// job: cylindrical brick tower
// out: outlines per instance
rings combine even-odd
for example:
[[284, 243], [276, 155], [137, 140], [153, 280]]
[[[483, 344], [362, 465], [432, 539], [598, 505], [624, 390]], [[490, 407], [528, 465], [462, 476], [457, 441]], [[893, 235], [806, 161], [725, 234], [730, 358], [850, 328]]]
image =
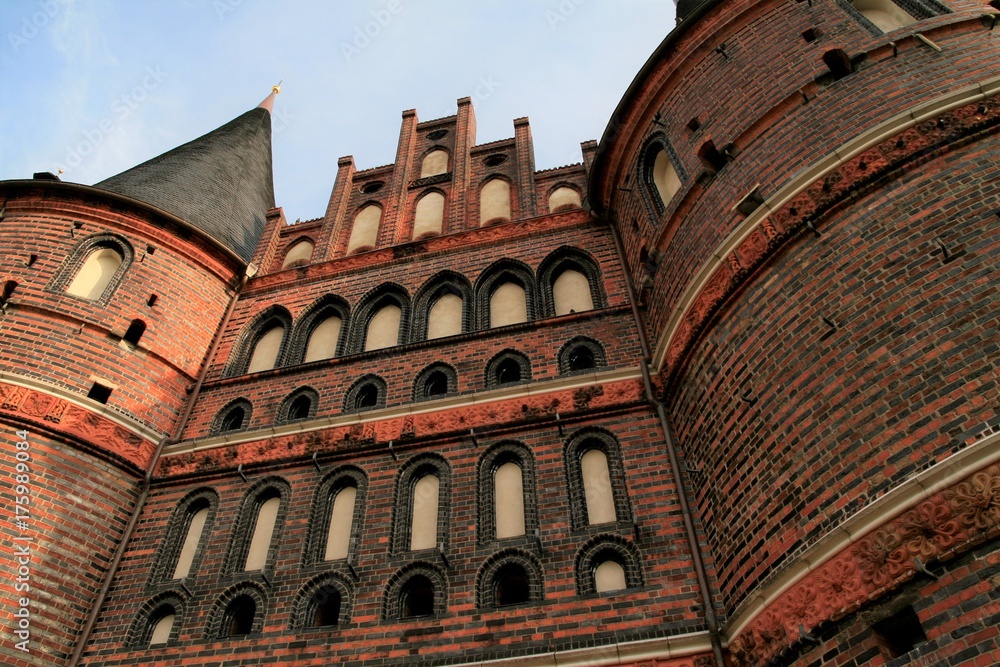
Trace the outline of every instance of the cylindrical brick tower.
[[995, 637], [1000, 523], [997, 268], [1000, 236], [1000, 33], [995, 28], [997, 6], [973, 0], [771, 1], [681, 3], [681, 22], [648, 61], [623, 98], [601, 142], [591, 174], [591, 205], [620, 231], [646, 320], [654, 373], [658, 375], [718, 576], [719, 595], [728, 615], [722, 627], [734, 664], [873, 665], [905, 655], [926, 664], [997, 664], [1000, 654]]
[[210, 134], [93, 187], [64, 183], [51, 174], [36, 174], [34, 179], [0, 182], [0, 417], [0, 488], [7, 514], [2, 521], [8, 558], [0, 591], [5, 620], [0, 660], [5, 665], [63, 665], [72, 651], [139, 495], [139, 482], [151, 464], [159, 442], [172, 435], [264, 225], [265, 211], [273, 207], [269, 111], [258, 107]]

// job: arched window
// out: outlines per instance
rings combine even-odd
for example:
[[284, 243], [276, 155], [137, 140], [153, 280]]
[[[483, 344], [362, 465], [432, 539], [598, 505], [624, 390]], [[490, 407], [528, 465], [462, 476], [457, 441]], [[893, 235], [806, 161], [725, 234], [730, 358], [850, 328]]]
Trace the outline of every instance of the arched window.
[[564, 453], [569, 491], [572, 525], [574, 530], [620, 522], [631, 521], [631, 513], [625, 488], [624, 475], [619, 445], [611, 435], [599, 429], [584, 429], [569, 437]]
[[377, 241], [382, 211], [380, 207], [374, 204], [369, 204], [359, 211], [355, 218], [347, 248], [348, 253], [358, 250], [372, 249], [377, 245]]
[[270, 571], [279, 546], [289, 492], [288, 485], [283, 480], [271, 478], [263, 480], [254, 485], [245, 495], [237, 514], [229, 551], [224, 569], [227, 573], [234, 574], [244, 572]]
[[332, 314], [318, 323], [312, 331], [308, 340], [303, 361], [305, 363], [332, 358], [336, 355], [342, 324], [341, 318]]
[[473, 301], [471, 285], [465, 277], [452, 271], [442, 271], [426, 282], [417, 293], [414, 299], [414, 317], [413, 340], [435, 339], [459, 334], [469, 329], [473, 319], [471, 305]]
[[522, 353], [512, 350], [505, 350], [491, 359], [486, 368], [486, 388], [493, 388], [525, 382], [531, 379], [531, 368], [530, 361]]
[[935, 0], [908, 0], [904, 2], [900, 0], [854, 0], [850, 2], [842, 0], [840, 4], [862, 24], [871, 34], [878, 35], [892, 31], [912, 24], [920, 20], [949, 13], [950, 9]]
[[266, 331], [256, 343], [251, 354], [246, 373], [252, 373], [275, 368], [278, 356], [284, 337], [285, 329], [280, 326], [274, 326]]
[[305, 585], [299, 593], [295, 604], [292, 625], [296, 628], [327, 628], [343, 624], [349, 620], [351, 599], [353, 594], [353, 586], [347, 578], [336, 572], [328, 572], [315, 577]]
[[428, 153], [423, 159], [421, 169], [420, 178], [424, 178], [441, 174], [447, 173], [448, 169], [449, 157], [447, 151], [440, 149], [435, 149]]
[[442, 234], [445, 205], [445, 196], [438, 191], [431, 191], [420, 198], [416, 205], [412, 238], [417, 239], [430, 235]]
[[552, 191], [548, 200], [548, 206], [549, 212], [554, 212], [565, 209], [580, 208], [583, 204], [579, 193], [576, 189], [566, 186], [561, 186]]
[[578, 335], [566, 343], [559, 352], [559, 373], [564, 374], [582, 372], [604, 367], [606, 365], [604, 348], [595, 340]]
[[643, 586], [639, 551], [635, 544], [618, 535], [597, 535], [587, 542], [579, 551], [576, 558], [576, 567], [577, 589], [580, 595], [608, 594]]
[[345, 399], [344, 412], [356, 412], [384, 408], [386, 404], [386, 386], [384, 380], [374, 375], [365, 375], [357, 380], [348, 390]]
[[365, 339], [364, 351], [381, 349], [398, 345], [402, 310], [397, 304], [387, 304], [374, 313], [369, 322]]
[[478, 604], [481, 609], [488, 609], [540, 601], [543, 597], [543, 580], [541, 567], [532, 555], [516, 549], [507, 549], [496, 554], [486, 561], [477, 575]]
[[678, 168], [679, 161], [663, 135], [659, 134], [647, 142], [643, 152], [643, 157], [639, 168], [648, 198], [652, 203], [657, 214], [662, 214], [675, 196], [682, 188], [683, 176]]
[[682, 184], [675, 168], [666, 151], [661, 148], [656, 154], [652, 167], [652, 179], [658, 195], [665, 208], [680, 189]]
[[313, 502], [312, 512], [306, 539], [305, 564], [311, 564], [350, 559], [358, 537], [364, 515], [364, 508], [367, 485], [367, 478], [361, 470], [353, 467], [337, 468], [325, 477], [318, 487]]
[[70, 294], [92, 300], [100, 299], [114, 278], [116, 273], [123, 263], [123, 257], [117, 249], [110, 247], [98, 247], [89, 254], [66, 291]]
[[216, 602], [211, 614], [206, 633], [209, 639], [237, 639], [262, 632], [267, 603], [267, 599], [263, 589], [254, 582], [242, 582], [225, 591]]
[[127, 638], [127, 646], [137, 649], [155, 648], [167, 645], [177, 639], [183, 607], [182, 599], [178, 594], [171, 591], [163, 593], [144, 603], [129, 630]]
[[176, 616], [172, 607], [166, 606], [159, 611], [159, 614], [152, 626], [148, 645], [150, 648], [158, 646], [166, 645], [171, 635]]
[[437, 567], [426, 563], [415, 563], [394, 574], [387, 585], [383, 606], [383, 617], [387, 619], [402, 619], [419, 618], [438, 615], [446, 611], [447, 590], [445, 576]]
[[252, 412], [252, 407], [250, 403], [244, 399], [236, 399], [228, 404], [221, 410], [217, 414], [213, 422], [211, 430], [213, 434], [224, 434], [246, 429], [249, 425]]
[[481, 543], [504, 539], [533, 535], [538, 526], [534, 476], [534, 463], [530, 450], [519, 442], [503, 442], [490, 447], [481, 459], [478, 468], [478, 538]]
[[438, 548], [448, 542], [448, 501], [450, 490], [450, 467], [440, 456], [424, 455], [412, 458], [403, 465], [397, 477], [393, 515], [393, 537], [392, 552], [396, 554]]
[[284, 258], [281, 269], [291, 268], [308, 264], [311, 259], [314, 249], [314, 245], [312, 241], [308, 239], [302, 239], [297, 242], [289, 249]]
[[486, 182], [482, 187], [480, 193], [480, 226], [508, 221], [511, 217], [510, 185], [505, 179], [495, 178]]
[[302, 387], [286, 397], [278, 409], [277, 424], [283, 424], [310, 419], [316, 416], [318, 401], [318, 393], [310, 387]]
[[490, 296], [490, 326], [493, 328], [527, 321], [527, 299], [524, 287], [516, 282], [504, 282], [497, 287]]
[[604, 306], [604, 296], [602, 286], [601, 274], [596, 262], [590, 255], [576, 248], [563, 246], [551, 253], [541, 264], [538, 271], [538, 279], [542, 294], [543, 310], [546, 316], [570, 314], [572, 312], [583, 312]]
[[444, 363], [437, 363], [429, 366], [421, 371], [417, 376], [414, 382], [413, 393], [413, 400], [417, 401], [444, 397], [457, 391], [457, 375], [454, 369]]
[[204, 548], [205, 536], [211, 528], [218, 501], [215, 492], [209, 489], [199, 489], [192, 492], [179, 501], [168, 521], [151, 576], [151, 582], [185, 579], [196, 574]]
[[190, 574], [193, 562], [201, 542], [204, 529], [210, 513], [210, 509], [207, 503], [190, 514], [187, 529], [173, 574], [171, 579], [184, 579]]
[[349, 550], [357, 492], [357, 487], [348, 485], [339, 489], [334, 496], [332, 504], [324, 554], [324, 560], [337, 560], [347, 558]]
[[257, 612], [256, 602], [251, 595], [241, 595], [236, 598], [227, 606], [223, 622], [222, 638], [234, 638], [241, 637], [251, 634]]

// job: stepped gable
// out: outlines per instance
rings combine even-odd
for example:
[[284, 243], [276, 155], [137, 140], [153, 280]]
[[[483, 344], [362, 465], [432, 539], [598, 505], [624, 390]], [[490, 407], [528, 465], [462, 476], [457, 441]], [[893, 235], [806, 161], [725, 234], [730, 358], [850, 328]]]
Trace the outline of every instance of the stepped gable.
[[263, 104], [209, 133], [93, 186], [118, 193], [150, 204], [189, 222], [246, 261], [251, 259], [264, 227], [266, 212], [275, 206], [273, 188], [271, 138], [271, 114]]

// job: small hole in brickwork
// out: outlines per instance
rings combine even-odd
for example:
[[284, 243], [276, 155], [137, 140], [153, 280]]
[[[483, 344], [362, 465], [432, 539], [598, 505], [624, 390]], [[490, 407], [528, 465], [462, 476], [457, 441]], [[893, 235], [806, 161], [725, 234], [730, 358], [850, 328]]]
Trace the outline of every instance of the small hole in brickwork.
[[709, 140], [702, 145], [698, 152], [698, 156], [702, 161], [706, 168], [715, 173], [721, 170], [726, 165], [726, 157], [716, 147], [713, 141]]
[[123, 337], [123, 340], [131, 345], [136, 346], [144, 333], [147, 325], [141, 320], [135, 318], [131, 323]]
[[904, 655], [910, 652], [916, 645], [927, 641], [926, 635], [916, 614], [911, 606], [907, 605], [896, 613], [872, 625], [872, 629], [875, 633], [883, 650], [890, 659]]
[[505, 162], [509, 159], [508, 155], [504, 153], [499, 153], [488, 156], [483, 160], [483, 164], [488, 167], [494, 167], [499, 165]]
[[692, 131], [697, 131], [700, 127], [700, 122], [698, 118], [694, 116], [687, 124], [687, 128]]
[[151, 255], [155, 254], [156, 249], [155, 247], [151, 245], [147, 245], [146, 252], [147, 254]]
[[802, 33], [803, 38], [808, 44], [818, 39], [821, 34], [820, 30], [816, 28], [810, 28]]
[[374, 181], [362, 185], [360, 189], [362, 193], [367, 194], [371, 194], [377, 192], [382, 189], [385, 184], [384, 181]]
[[154, 306], [158, 299], [158, 297], [156, 294], [152, 294], [148, 297], [147, 301], [147, 305], [151, 307]]
[[8, 280], [3, 282], [2, 290], [0, 290], [0, 306], [5, 306], [15, 290], [18, 286], [17, 282], [12, 280]]
[[29, 267], [33, 266], [34, 262], [35, 264], [39, 256], [38, 255], [33, 253], [28, 255], [28, 257], [26, 261], [26, 265]]
[[853, 72], [853, 67], [850, 59], [844, 51], [840, 49], [835, 49], [825, 52], [822, 59], [829, 69], [831, 74], [835, 80], [840, 80], [847, 76]]
[[446, 129], [439, 129], [426, 134], [427, 138], [432, 141], [436, 141], [441, 139], [446, 136], [450, 132]]
[[1000, 0], [993, 0], [990, 2], [990, 6], [995, 9], [1000, 10]]
[[111, 388], [95, 382], [92, 386], [87, 395], [87, 397], [100, 403], [106, 404], [112, 392]]

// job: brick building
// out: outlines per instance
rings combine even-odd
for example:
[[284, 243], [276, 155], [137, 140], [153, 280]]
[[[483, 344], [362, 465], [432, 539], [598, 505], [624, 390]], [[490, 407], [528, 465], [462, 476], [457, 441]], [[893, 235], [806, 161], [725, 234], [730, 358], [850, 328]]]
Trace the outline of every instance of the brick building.
[[203, 137], [91, 187], [45, 175], [0, 183], [0, 447], [9, 575], [0, 582], [5, 618], [0, 654], [7, 665], [671, 665], [988, 665], [1000, 663], [1000, 415], [996, 258], [1000, 253], [1000, 8], [975, 0], [708, 0], [678, 4], [679, 23], [635, 77], [599, 142], [583, 142], [581, 164], [537, 171], [528, 119], [516, 119], [511, 139], [477, 145], [473, 104], [461, 98], [454, 116], [424, 121], [404, 111], [395, 163], [361, 171], [343, 157], [324, 216], [289, 225], [275, 204], [271, 181], [270, 107], [273, 98]]

